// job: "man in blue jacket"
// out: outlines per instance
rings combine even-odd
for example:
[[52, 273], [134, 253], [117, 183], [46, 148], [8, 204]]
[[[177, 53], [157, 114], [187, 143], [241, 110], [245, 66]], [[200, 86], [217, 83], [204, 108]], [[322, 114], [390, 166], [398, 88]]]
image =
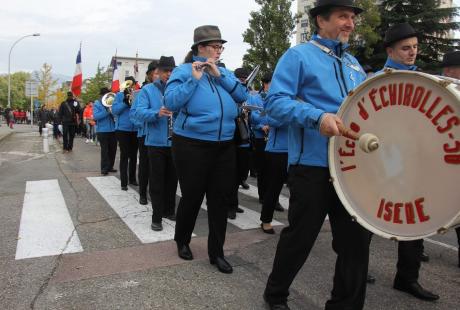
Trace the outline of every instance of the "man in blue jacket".
[[[101, 174], [106, 175], [110, 172], [117, 172], [117, 170], [113, 169], [114, 164], [116, 155], [117, 147], [117, 143], [115, 135], [115, 125], [114, 118], [112, 114], [110, 109], [102, 104], [101, 99], [94, 101], [93, 112], [93, 116], [97, 123], [96, 134], [97, 132], [97, 138], [100, 144], [101, 148]], [[100, 93], [101, 97], [110, 92], [107, 87], [100, 88]]]
[[[428, 260], [428, 258], [423, 252], [423, 239], [418, 240], [404, 241], [398, 241], [398, 252], [397, 273], [395, 277], [393, 287], [398, 290], [409, 293], [415, 297], [424, 300], [433, 301], [439, 299], [439, 296], [428, 291], [421, 286], [418, 282], [419, 272], [422, 260]], [[384, 40], [384, 44], [388, 57], [384, 67], [399, 70], [417, 71], [417, 66], [415, 65], [418, 49], [418, 42], [417, 33], [411, 25], [406, 22], [401, 24], [397, 24], [389, 28], [386, 32]]]
[[267, 112], [269, 116], [281, 122], [290, 124], [288, 143], [288, 156], [290, 188], [289, 226], [282, 230], [277, 248], [272, 271], [268, 279], [264, 297], [271, 309], [288, 309], [287, 300], [290, 285], [308, 257], [323, 224], [325, 217], [329, 216], [333, 239], [332, 246], [337, 255], [331, 298], [326, 302], [325, 309], [350, 310], [362, 309], [364, 305], [369, 254], [370, 233], [353, 220], [341, 203], [334, 189], [328, 167], [328, 137], [341, 135], [342, 121], [335, 115], [347, 94], [365, 80], [366, 76], [357, 60], [346, 51], [348, 40], [355, 27], [354, 18], [364, 10], [355, 6], [353, 0], [318, 0], [310, 12], [317, 29], [310, 42], [292, 47], [282, 56], [276, 67], [268, 95]]

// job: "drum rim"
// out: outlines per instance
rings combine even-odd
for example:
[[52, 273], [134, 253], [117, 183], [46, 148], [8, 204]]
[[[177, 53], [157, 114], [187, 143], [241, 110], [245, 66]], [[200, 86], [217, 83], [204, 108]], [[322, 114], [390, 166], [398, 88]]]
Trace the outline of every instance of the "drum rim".
[[[460, 225], [460, 221], [457, 223], [456, 221], [460, 219], [460, 209], [455, 217], [449, 221], [443, 226], [434, 231], [414, 236], [403, 236], [380, 230], [359, 216], [346, 197], [344, 191], [338, 181], [334, 148], [335, 148], [337, 137], [333, 136], [328, 140], [328, 153], [329, 169], [331, 177], [331, 181], [338, 196], [342, 204], [350, 215], [352, 219], [368, 230], [379, 236], [389, 239], [400, 241], [406, 241], [422, 239], [438, 234], [441, 230], [446, 231]], [[443, 77], [434, 76], [421, 72], [403, 70], [385, 69], [384, 71], [373, 76], [362, 83], [347, 96], [340, 106], [336, 114], [336, 115], [340, 117], [345, 109], [360, 91], [369, 85], [372, 81], [384, 78], [389, 75], [417, 75], [437, 83]], [[452, 91], [449, 87], [445, 87], [446, 90], [452, 93]], [[460, 98], [460, 94], [456, 96]]]

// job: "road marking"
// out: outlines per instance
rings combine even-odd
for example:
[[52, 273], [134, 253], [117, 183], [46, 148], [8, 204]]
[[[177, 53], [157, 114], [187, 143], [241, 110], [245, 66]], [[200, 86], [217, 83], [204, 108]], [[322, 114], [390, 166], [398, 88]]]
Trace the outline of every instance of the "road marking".
[[174, 239], [175, 226], [175, 222], [171, 221], [167, 219], [163, 219], [163, 231], [152, 231], [150, 227], [151, 223], [152, 210], [150, 204], [146, 205], [139, 204], [139, 194], [128, 186], [128, 191], [122, 191], [120, 187], [120, 180], [114, 176], [106, 176], [102, 177], [87, 177], [88, 180], [104, 199], [142, 243], [150, 243]]
[[16, 254], [16, 260], [21, 259], [62, 254], [63, 253], [74, 253], [83, 251], [82, 247], [73, 223], [66, 206], [65, 201], [59, 186], [58, 180], [54, 179], [52, 180], [30, 181], [26, 182], [26, 189], [24, 199], [17, 245]]
[[430, 243], [444, 247], [448, 249], [449, 249], [453, 250], [457, 252], [460, 250], [457, 247], [446, 244], [432, 239], [427, 238], [423, 239]]
[[[241, 229], [245, 230], [249, 229], [260, 228], [261, 221], [260, 220], [260, 213], [254, 211], [243, 206], [239, 205], [240, 208], [244, 210], [244, 213], [237, 213], [235, 220], [229, 219], [228, 218], [228, 222], [236, 226]], [[272, 226], [279, 226], [284, 224], [275, 220], [271, 221]], [[204, 198], [202, 203], [201, 208], [207, 211], [206, 198]], [[180, 197], [182, 196], [179, 186], [176, 193]]]
[[[239, 188], [239, 192], [242, 194], [255, 198], [258, 200], [259, 198], [258, 192], [258, 188], [257, 187], [250, 184], [247, 185], [249, 185], [249, 189], [247, 190]], [[280, 194], [279, 197], [279, 201], [282, 207], [286, 210], [288, 210], [289, 206], [289, 198], [285, 196], [282, 194]]]

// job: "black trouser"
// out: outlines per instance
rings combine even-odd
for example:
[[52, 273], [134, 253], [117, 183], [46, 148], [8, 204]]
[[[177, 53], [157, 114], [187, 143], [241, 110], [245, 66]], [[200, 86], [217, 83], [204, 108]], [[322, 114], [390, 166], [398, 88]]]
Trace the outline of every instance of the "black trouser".
[[104, 173], [108, 172], [113, 169], [114, 164], [116, 155], [117, 147], [117, 141], [114, 132], [98, 132], [97, 137], [101, 147], [101, 172]]
[[235, 147], [236, 151], [236, 172], [234, 175], [232, 191], [228, 199], [228, 209], [236, 212], [239, 204], [238, 199], [238, 190], [241, 182], [246, 180], [248, 175], [249, 167], [249, 157], [250, 149], [246, 147]]
[[[138, 148], [137, 133], [133, 132], [121, 131], [117, 130], [115, 133], [119, 144], [120, 150], [120, 163], [119, 167], [120, 171], [121, 186], [126, 187], [128, 183], [128, 177], [129, 179], [129, 183], [135, 183], [136, 181], [137, 152]], [[129, 174], [128, 171], [128, 165], [129, 167]]]
[[177, 178], [175, 168], [172, 159], [170, 147], [162, 147], [148, 146], [148, 154], [150, 170], [150, 182], [149, 189], [152, 205], [153, 212], [152, 215], [152, 222], [161, 224], [163, 216], [167, 216], [175, 214], [175, 201], [177, 186]]
[[289, 294], [289, 287], [308, 257], [326, 216], [328, 214], [333, 236], [332, 247], [337, 254], [331, 299], [327, 301], [325, 309], [355, 310], [363, 308], [366, 290], [366, 282], [368, 265], [370, 233], [351, 218], [339, 200], [330, 179], [329, 169], [322, 167], [296, 165], [289, 167], [290, 205], [288, 215], [289, 225], [282, 230], [277, 248], [272, 271], [269, 277], [265, 291], [267, 299], [272, 303], [281, 303], [286, 301]]
[[[257, 176], [257, 184], [258, 190], [259, 200], [263, 200], [265, 194], [266, 184], [266, 167], [265, 152], [266, 142], [264, 138], [255, 138], [255, 150], [253, 153]], [[286, 169], [287, 171], [287, 166]]]
[[409, 283], [418, 281], [420, 267], [421, 265], [421, 256], [423, 252], [423, 239], [418, 240], [408, 241], [398, 241], [398, 252], [397, 271], [395, 281], [401, 281]]
[[460, 267], [460, 227], [458, 227], [457, 226], [456, 231], [458, 242], [459, 247], [458, 254], [458, 267]]
[[226, 200], [231, 192], [235, 170], [235, 147], [233, 141], [223, 142], [211, 142], [187, 138], [175, 135], [172, 139], [172, 153], [182, 193], [182, 197], [177, 210], [174, 241], [181, 244], [189, 244], [198, 214], [205, 194], [207, 199], [207, 208], [209, 232], [208, 239], [208, 254], [210, 258], [223, 257], [223, 251], [227, 222], [227, 213]]
[[143, 137], [138, 137], [139, 160], [138, 176], [139, 186], [139, 193], [141, 197], [146, 197], [147, 195], [147, 188], [149, 181], [149, 164], [148, 147], [144, 145], [145, 141], [145, 136], [141, 136]]
[[266, 189], [263, 202], [260, 220], [264, 223], [271, 223], [276, 205], [283, 186], [286, 180], [287, 176], [287, 172], [288, 154], [284, 153], [266, 152], [266, 162], [268, 168], [266, 174]]
[[73, 124], [63, 124], [63, 149], [66, 150], [72, 150], [73, 146], [73, 143], [75, 134], [75, 130], [76, 126]]

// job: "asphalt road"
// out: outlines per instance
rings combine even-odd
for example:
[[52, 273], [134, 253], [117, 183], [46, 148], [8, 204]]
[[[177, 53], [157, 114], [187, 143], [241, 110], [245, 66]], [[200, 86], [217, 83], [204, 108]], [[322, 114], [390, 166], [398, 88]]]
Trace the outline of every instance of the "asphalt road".
[[[274, 227], [278, 234], [270, 236], [257, 229], [260, 206], [250, 191], [240, 190], [240, 205], [248, 209], [236, 221], [229, 223], [226, 245], [226, 255], [234, 267], [234, 274], [228, 275], [222, 274], [209, 264], [206, 253], [207, 215], [205, 210], [200, 211], [191, 245], [195, 259], [187, 262], [177, 258], [174, 241], [155, 241], [158, 236], [141, 225], [150, 218], [149, 208], [138, 209], [136, 186], [125, 192], [118, 191], [119, 182], [116, 174], [101, 179], [99, 167], [99, 147], [77, 137], [72, 154], [62, 154], [59, 143], [51, 144], [49, 154], [43, 154], [42, 140], [38, 135], [37, 129], [19, 125], [13, 133], [0, 141], [0, 309], [265, 309], [262, 294], [271, 266], [281, 226]], [[425, 242], [425, 250], [431, 259], [421, 267], [420, 280], [423, 286], [439, 294], [441, 298], [436, 302], [423, 302], [392, 288], [397, 252], [397, 243], [374, 236], [371, 244], [370, 271], [377, 279], [376, 283], [368, 286], [365, 309], [460, 309], [460, 270], [457, 266], [457, 241], [454, 231], [431, 238]], [[330, 293], [335, 259], [331, 246], [330, 226], [326, 221], [310, 256], [292, 286], [289, 302], [292, 309], [322, 309]], [[284, 226], [287, 222], [287, 212], [277, 212], [274, 218]], [[30, 216], [42, 219], [34, 225], [47, 230], [44, 236], [30, 222]], [[58, 190], [48, 193], [39, 186], [53, 183]], [[282, 204], [286, 203], [288, 189], [283, 189]], [[53, 230], [53, 220], [56, 226], [68, 225], [59, 230]], [[36, 247], [44, 247], [48, 252], [39, 253]], [[250, 178], [249, 182], [255, 186], [255, 180]], [[164, 239], [171, 238], [165, 233]]]

